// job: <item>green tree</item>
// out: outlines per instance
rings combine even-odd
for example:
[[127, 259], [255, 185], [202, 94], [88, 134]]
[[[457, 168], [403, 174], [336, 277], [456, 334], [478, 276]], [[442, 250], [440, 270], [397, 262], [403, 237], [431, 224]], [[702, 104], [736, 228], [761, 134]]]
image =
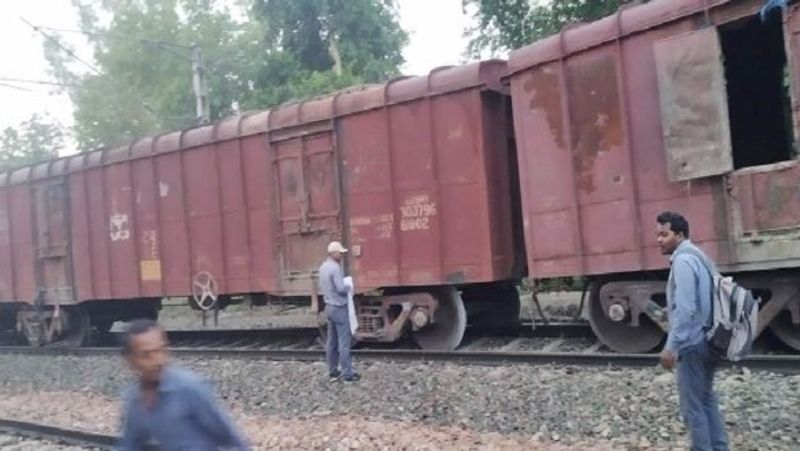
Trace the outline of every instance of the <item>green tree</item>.
[[92, 45], [94, 59], [90, 63], [78, 60], [57, 32], [49, 32], [45, 53], [54, 76], [65, 85], [75, 108], [75, 136], [82, 149], [110, 145], [160, 131], [182, 128], [196, 122], [189, 46], [196, 45], [204, 51], [207, 68], [211, 118], [216, 119], [231, 113], [238, 107], [245, 109], [269, 108], [284, 102], [327, 93], [351, 85], [382, 80], [395, 74], [403, 61], [401, 51], [408, 37], [398, 25], [394, 4], [384, 0], [184, 0], [72, 0], [81, 17], [81, 29]]
[[54, 76], [66, 85], [74, 106], [76, 140], [84, 148], [111, 145], [155, 132], [185, 127], [197, 122], [192, 81], [191, 46], [196, 44], [205, 54], [212, 120], [229, 114], [235, 102], [246, 95], [263, 49], [258, 26], [237, 22], [222, 0], [103, 0], [99, 2], [72, 0], [80, 15], [80, 28], [86, 35], [93, 49], [94, 61], [78, 60], [57, 33], [44, 30], [51, 38], [46, 41], [45, 53]]
[[475, 57], [486, 51], [493, 53], [519, 48], [537, 40], [556, 33], [567, 24], [575, 22], [589, 22], [606, 16], [616, 11], [621, 6], [631, 3], [643, 3], [648, 0], [552, 0], [547, 2], [526, 0], [462, 0], [463, 7], [474, 11], [475, 25], [467, 30], [466, 35], [471, 38], [466, 54]]
[[263, 87], [244, 104], [249, 107], [260, 105], [274, 105], [288, 100], [328, 93], [351, 85], [383, 81], [399, 73], [399, 67], [403, 62], [402, 49], [409, 38], [399, 24], [394, 0], [254, 0], [251, 11], [253, 16], [262, 24], [265, 39], [268, 49], [268, 56], [257, 77], [257, 86]]
[[17, 167], [34, 163], [58, 156], [58, 150], [64, 146], [64, 132], [61, 126], [50, 117], [34, 114], [28, 120], [24, 121], [17, 127], [7, 127], [0, 134], [0, 172]]

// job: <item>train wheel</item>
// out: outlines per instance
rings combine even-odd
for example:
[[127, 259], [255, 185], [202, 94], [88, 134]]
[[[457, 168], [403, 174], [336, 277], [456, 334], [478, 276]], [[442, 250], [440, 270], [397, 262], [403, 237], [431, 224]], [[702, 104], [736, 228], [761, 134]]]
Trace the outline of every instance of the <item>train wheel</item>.
[[63, 332], [61, 341], [68, 347], [79, 347], [84, 345], [88, 340], [91, 330], [89, 313], [81, 306], [73, 306], [66, 309], [67, 313], [67, 326]]
[[794, 324], [792, 321], [792, 316], [790, 310], [784, 310], [777, 316], [773, 320], [769, 325], [770, 330], [785, 344], [796, 350], [800, 351], [800, 324]]
[[412, 332], [413, 339], [423, 350], [438, 350], [447, 351], [454, 350], [461, 342], [466, 328], [467, 316], [463, 301], [457, 290], [453, 288], [445, 288], [435, 293], [440, 305], [435, 314], [436, 322], [419, 330]]
[[644, 353], [653, 350], [662, 340], [665, 334], [661, 328], [643, 315], [639, 320], [639, 326], [633, 326], [628, 319], [613, 320], [602, 302], [601, 295], [602, 283], [593, 283], [590, 295], [589, 310], [589, 321], [593, 331], [602, 344], [614, 351], [622, 353]]

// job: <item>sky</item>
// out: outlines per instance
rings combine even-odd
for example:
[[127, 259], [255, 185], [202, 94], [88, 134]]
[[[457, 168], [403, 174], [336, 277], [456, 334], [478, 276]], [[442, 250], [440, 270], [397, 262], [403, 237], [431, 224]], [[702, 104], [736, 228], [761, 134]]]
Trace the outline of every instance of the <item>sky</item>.
[[[13, 78], [46, 81], [54, 79], [48, 74], [42, 48], [44, 38], [24, 22], [21, 17], [38, 26], [68, 29], [78, 29], [78, 18], [70, 0], [0, 0], [0, 67], [0, 130], [10, 126], [16, 126], [34, 113], [48, 114], [66, 126], [72, 125], [72, 108], [68, 97], [63, 94], [58, 94], [55, 87], [44, 85], [14, 83], [3, 79]], [[468, 41], [463, 36], [464, 29], [470, 22], [470, 17], [462, 12], [462, 0], [398, 0], [401, 25], [409, 34], [409, 43], [404, 50], [406, 62], [402, 69], [405, 74], [415, 75], [424, 74], [438, 66], [464, 63], [463, 53]], [[77, 34], [62, 36], [77, 49], [78, 56], [87, 61], [92, 62], [91, 53], [83, 37]], [[25, 90], [9, 88], [9, 84]]]

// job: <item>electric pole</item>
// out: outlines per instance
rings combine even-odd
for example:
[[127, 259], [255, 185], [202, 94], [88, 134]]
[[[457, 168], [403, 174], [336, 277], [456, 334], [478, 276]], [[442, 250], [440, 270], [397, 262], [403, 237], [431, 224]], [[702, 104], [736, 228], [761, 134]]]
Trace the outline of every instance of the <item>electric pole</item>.
[[205, 68], [203, 54], [201, 48], [196, 44], [191, 47], [192, 53], [193, 88], [196, 102], [196, 117], [200, 124], [210, 123], [210, 108], [208, 94], [207, 80], [205, 72]]

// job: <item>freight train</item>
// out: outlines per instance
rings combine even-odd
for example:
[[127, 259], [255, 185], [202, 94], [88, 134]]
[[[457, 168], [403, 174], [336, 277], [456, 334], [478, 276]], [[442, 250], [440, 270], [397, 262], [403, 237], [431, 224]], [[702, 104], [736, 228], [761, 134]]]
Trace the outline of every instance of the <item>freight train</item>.
[[198, 309], [218, 308], [245, 297], [254, 302], [307, 300], [319, 311], [315, 274], [329, 240], [342, 240], [351, 250], [344, 263], [357, 284], [358, 340], [392, 342], [409, 333], [424, 350], [457, 348], [468, 324], [509, 325], [520, 318], [519, 280], [580, 276], [591, 282], [587, 312], [594, 332], [607, 347], [619, 352], [647, 352], [665, 339], [665, 276], [668, 263], [655, 244], [655, 216], [663, 210], [679, 210], [691, 221], [691, 237], [730, 275], [762, 296], [758, 333], [767, 328], [788, 345], [800, 351], [800, 170], [794, 142], [800, 131], [800, 12], [795, 4], [780, 14], [760, 17], [761, 0], [653, 0], [512, 51], [508, 61], [492, 60], [434, 70], [424, 77], [403, 77], [273, 109], [236, 115], [213, 124], [144, 138], [123, 147], [86, 152], [0, 174], [0, 329], [19, 331], [34, 345], [60, 340], [80, 346], [93, 330], [108, 330], [115, 321], [157, 316], [163, 296], [185, 297]]

